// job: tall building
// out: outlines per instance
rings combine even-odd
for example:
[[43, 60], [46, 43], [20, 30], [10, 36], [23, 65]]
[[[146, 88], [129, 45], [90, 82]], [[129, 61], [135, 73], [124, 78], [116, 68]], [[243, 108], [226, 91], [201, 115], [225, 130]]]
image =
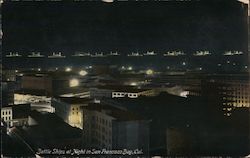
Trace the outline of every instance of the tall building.
[[250, 106], [250, 85], [248, 80], [239, 80], [225, 79], [221, 80], [217, 79], [210, 79], [201, 81], [201, 85], [189, 88], [189, 96], [212, 97], [211, 96], [220, 100], [221, 108], [225, 113], [223, 114], [230, 117], [232, 113], [235, 108], [249, 108]]
[[143, 154], [147, 154], [149, 145], [149, 121], [142, 118], [135, 114], [128, 111], [106, 105], [100, 104], [90, 104], [84, 108], [84, 140], [87, 146], [88, 147], [102, 149], [126, 149], [133, 150], [137, 149], [142, 150]]
[[83, 115], [83, 107], [87, 105], [90, 100], [89, 98], [85, 98], [67, 97], [61, 97], [57, 98], [53, 98], [51, 101], [52, 107], [54, 107], [55, 111], [55, 114], [61, 118], [67, 123], [72, 126], [75, 127], [82, 129], [83, 127], [83, 120], [84, 122]]

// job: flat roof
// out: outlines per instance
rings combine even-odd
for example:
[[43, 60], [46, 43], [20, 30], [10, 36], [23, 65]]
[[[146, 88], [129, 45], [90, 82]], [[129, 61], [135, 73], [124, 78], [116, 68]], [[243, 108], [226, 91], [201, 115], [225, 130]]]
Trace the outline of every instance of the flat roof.
[[92, 99], [90, 98], [86, 98], [72, 97], [59, 97], [57, 98], [64, 102], [71, 104], [82, 104], [90, 102]]
[[140, 89], [135, 86], [128, 86], [112, 85], [106, 85], [104, 86], [97, 86], [96, 88], [100, 89], [104, 89], [113, 90], [115, 92], [124, 92], [137, 93], [150, 90], [152, 89], [143, 89], [145, 88]]
[[115, 107], [104, 104], [90, 103], [87, 107], [83, 107], [86, 109], [92, 111], [96, 111], [101, 112], [106, 110], [107, 111], [107, 115], [108, 115], [118, 120], [119, 121], [131, 121], [142, 120], [146, 120], [141, 116], [139, 116], [139, 115], [129, 111], [116, 108]]
[[4, 109], [5, 107], [8, 108], [12, 108], [13, 118], [13, 119], [26, 118], [27, 118], [30, 112], [31, 108], [30, 104], [12, 104], [14, 105], [9, 105], [1, 108]]
[[40, 89], [21, 89], [19, 90], [15, 90], [14, 93], [23, 94], [27, 95], [25, 94], [40, 96], [48, 96], [46, 97], [52, 96], [49, 94], [51, 93], [46, 90]]

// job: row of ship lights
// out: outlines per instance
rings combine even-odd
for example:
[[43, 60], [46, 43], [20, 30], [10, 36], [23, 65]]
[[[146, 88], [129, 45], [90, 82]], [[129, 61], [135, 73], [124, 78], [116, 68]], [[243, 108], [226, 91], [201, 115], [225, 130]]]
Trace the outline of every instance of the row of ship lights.
[[[116, 56], [118, 56], [122, 55], [117, 52], [110, 52], [109, 54], [105, 54], [102, 52], [100, 53], [93, 53], [95, 54], [87, 53], [76, 53], [73, 55], [71, 56], [76, 57], [97, 57]], [[158, 54], [153, 51], [147, 51], [147, 52], [142, 54], [138, 52], [133, 52], [129, 54], [126, 55], [129, 57], [134, 57], [151, 56], [155, 56]], [[164, 52], [163, 56], [182, 56], [187, 55], [182, 51], [169, 51], [165, 53]], [[193, 53], [193, 56], [206, 56], [213, 55], [208, 51], [195, 51], [197, 52]], [[226, 56], [241, 55], [244, 53], [241, 51], [227, 51], [222, 55]], [[47, 57], [50, 58], [65, 58], [66, 56], [61, 53], [63, 52], [57, 52], [59, 53], [53, 52], [52, 54]], [[39, 52], [32, 52], [32, 53], [27, 56], [30, 57], [45, 57], [45, 55], [44, 55]], [[17, 52], [10, 52], [10, 53], [5, 56], [7, 57], [22, 57], [22, 55]]]

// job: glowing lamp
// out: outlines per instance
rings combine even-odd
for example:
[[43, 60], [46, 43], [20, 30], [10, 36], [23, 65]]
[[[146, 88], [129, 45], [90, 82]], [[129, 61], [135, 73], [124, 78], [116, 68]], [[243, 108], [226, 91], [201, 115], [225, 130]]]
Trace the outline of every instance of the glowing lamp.
[[79, 75], [82, 76], [83, 76], [87, 75], [87, 71], [83, 70], [81, 70], [80, 72], [79, 70]]
[[69, 86], [71, 87], [75, 87], [79, 86], [79, 80], [77, 79], [71, 79], [69, 82]]
[[148, 69], [146, 72], [147, 75], [153, 75], [154, 71], [152, 69]]

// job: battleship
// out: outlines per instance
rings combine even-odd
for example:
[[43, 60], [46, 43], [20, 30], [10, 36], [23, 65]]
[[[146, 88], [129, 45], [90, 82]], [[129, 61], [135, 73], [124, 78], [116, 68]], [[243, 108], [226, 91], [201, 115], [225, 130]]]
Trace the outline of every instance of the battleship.
[[102, 53], [104, 52], [99, 53], [91, 54], [91, 57], [105, 57], [107, 56]]
[[71, 56], [76, 57], [84, 57], [91, 56], [91, 54], [90, 53], [78, 52], [73, 55]]
[[43, 55], [39, 52], [33, 52], [27, 56], [30, 58], [40, 58], [45, 56]]
[[120, 56], [120, 54], [116, 51], [117, 52], [112, 52], [112, 51], [108, 54], [106, 55], [111, 56]]
[[242, 55], [244, 53], [240, 51], [227, 51], [222, 55], [227, 56], [240, 55]]
[[21, 57], [23, 56], [18, 53], [19, 52], [12, 53], [14, 52], [10, 52], [10, 53], [5, 56], [8, 57]]
[[208, 51], [197, 51], [192, 55], [197, 56], [205, 56], [210, 55], [212, 54]]
[[147, 56], [156, 56], [158, 54], [153, 51], [148, 51], [142, 55]]
[[169, 51], [165, 53], [164, 52], [163, 56], [182, 56], [186, 54], [181, 51]]
[[136, 53], [132, 52], [131, 54], [127, 54], [128, 57], [140, 57], [144, 55], [140, 54], [137, 52]]
[[64, 58], [67, 57], [61, 54], [63, 53], [59, 52], [57, 53], [53, 52], [52, 55], [49, 55], [48, 58]]

